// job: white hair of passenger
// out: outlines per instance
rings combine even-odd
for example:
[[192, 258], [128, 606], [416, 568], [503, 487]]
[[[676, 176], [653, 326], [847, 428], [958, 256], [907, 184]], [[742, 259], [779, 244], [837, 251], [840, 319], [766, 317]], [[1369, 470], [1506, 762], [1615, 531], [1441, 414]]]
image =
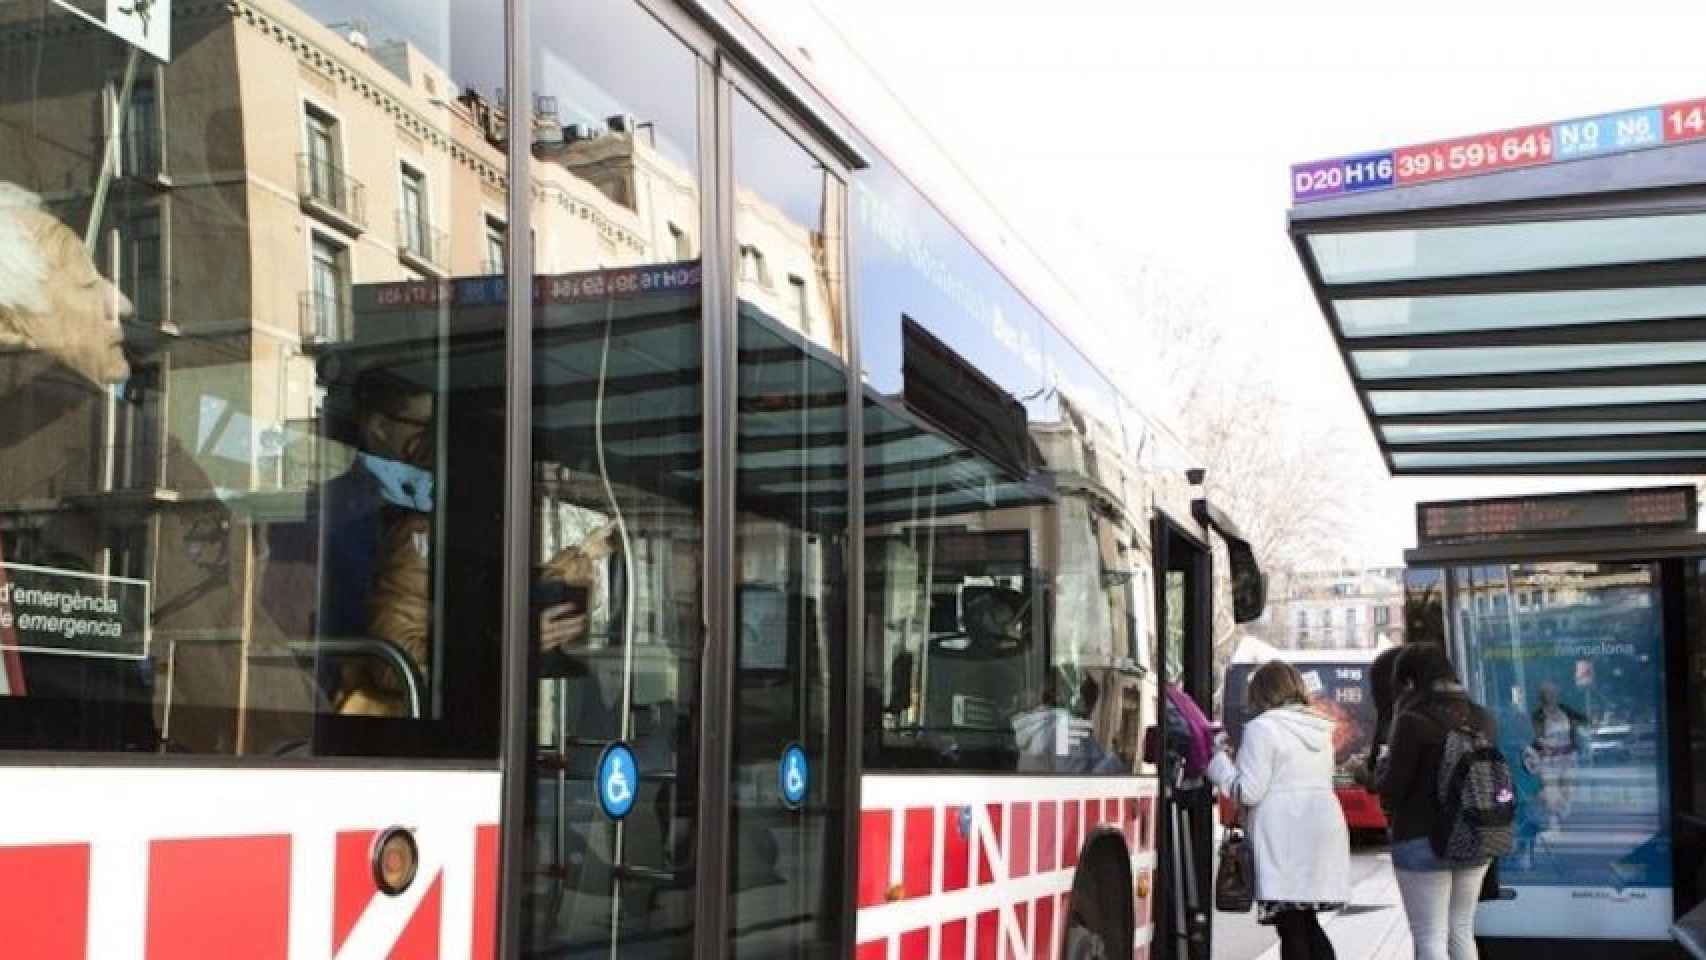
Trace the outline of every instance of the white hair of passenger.
[[38, 195], [15, 184], [0, 181], [0, 314], [17, 311], [40, 314], [49, 310], [46, 290], [47, 266], [38, 241], [23, 215], [41, 209], [42, 201]]

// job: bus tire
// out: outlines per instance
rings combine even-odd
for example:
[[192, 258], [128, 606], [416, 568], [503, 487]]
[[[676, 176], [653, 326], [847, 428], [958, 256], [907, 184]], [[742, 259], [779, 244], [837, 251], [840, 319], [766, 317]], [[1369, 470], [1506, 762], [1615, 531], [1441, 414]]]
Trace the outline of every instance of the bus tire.
[[1062, 960], [1108, 960], [1111, 956], [1104, 936], [1090, 929], [1075, 910], [1063, 946]]
[[1078, 869], [1071, 898], [1071, 907], [1062, 949], [1062, 960], [1107, 960], [1132, 956], [1131, 941], [1133, 935], [1131, 905], [1133, 888], [1129, 882], [1129, 868], [1123, 870], [1124, 846], [1110, 839], [1094, 843], [1087, 851]]

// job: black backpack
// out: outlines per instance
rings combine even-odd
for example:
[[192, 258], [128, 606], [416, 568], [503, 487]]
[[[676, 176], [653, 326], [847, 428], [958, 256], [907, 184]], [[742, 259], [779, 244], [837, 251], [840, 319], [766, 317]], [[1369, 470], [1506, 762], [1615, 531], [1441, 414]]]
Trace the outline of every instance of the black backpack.
[[1504, 755], [1472, 721], [1444, 723], [1446, 734], [1442, 749], [1437, 792], [1438, 815], [1430, 839], [1435, 854], [1453, 864], [1476, 865], [1510, 853], [1514, 848], [1514, 826], [1516, 815], [1516, 795], [1511, 769]]

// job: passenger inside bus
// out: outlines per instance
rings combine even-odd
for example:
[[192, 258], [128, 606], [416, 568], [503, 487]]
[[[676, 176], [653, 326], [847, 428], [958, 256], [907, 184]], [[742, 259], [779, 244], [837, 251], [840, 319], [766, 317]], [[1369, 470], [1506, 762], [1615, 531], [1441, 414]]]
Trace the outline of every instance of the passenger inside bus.
[[[429, 392], [400, 381], [382, 369], [366, 370], [354, 388], [360, 451], [345, 472], [327, 482], [320, 494], [325, 514], [326, 552], [318, 572], [322, 579], [317, 630], [320, 637], [369, 637], [396, 645], [424, 675], [430, 659], [430, 554], [433, 499], [433, 397]], [[336, 676], [330, 687], [334, 709], [344, 714], [406, 716], [403, 681], [394, 668], [373, 659], [352, 657], [335, 664]]]
[[[409, 703], [402, 662], [413, 669], [418, 690], [432, 670], [432, 542], [434, 499], [434, 399], [432, 393], [379, 365], [361, 372], [349, 392], [355, 454], [346, 470], [329, 480], [310, 501], [325, 512], [323, 535], [312, 507], [305, 523], [272, 525], [268, 597], [280, 617], [291, 619], [295, 635], [382, 642], [398, 650], [405, 660], [340, 654], [330, 645], [322, 655], [319, 679], [334, 711], [344, 715], [405, 717], [419, 706]], [[607, 526], [577, 545], [565, 547], [537, 572], [536, 609], [539, 648], [560, 663], [587, 637], [589, 597], [596, 565], [617, 552], [613, 528]], [[302, 618], [300, 599], [318, 594], [313, 622]], [[324, 535], [323, 556], [315, 543]]]

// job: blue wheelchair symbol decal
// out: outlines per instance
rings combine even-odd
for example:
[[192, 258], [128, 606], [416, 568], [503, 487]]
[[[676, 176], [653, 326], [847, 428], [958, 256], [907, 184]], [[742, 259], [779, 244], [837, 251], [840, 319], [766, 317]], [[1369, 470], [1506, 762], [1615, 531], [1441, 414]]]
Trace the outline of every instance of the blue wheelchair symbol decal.
[[632, 810], [636, 799], [638, 780], [637, 764], [632, 750], [624, 743], [616, 742], [606, 747], [599, 759], [595, 780], [595, 788], [599, 805], [604, 814], [612, 820], [621, 820]]
[[801, 807], [806, 797], [809, 785], [809, 763], [805, 750], [798, 744], [790, 744], [783, 752], [778, 770], [778, 786], [784, 805], [790, 809], [797, 809]]

